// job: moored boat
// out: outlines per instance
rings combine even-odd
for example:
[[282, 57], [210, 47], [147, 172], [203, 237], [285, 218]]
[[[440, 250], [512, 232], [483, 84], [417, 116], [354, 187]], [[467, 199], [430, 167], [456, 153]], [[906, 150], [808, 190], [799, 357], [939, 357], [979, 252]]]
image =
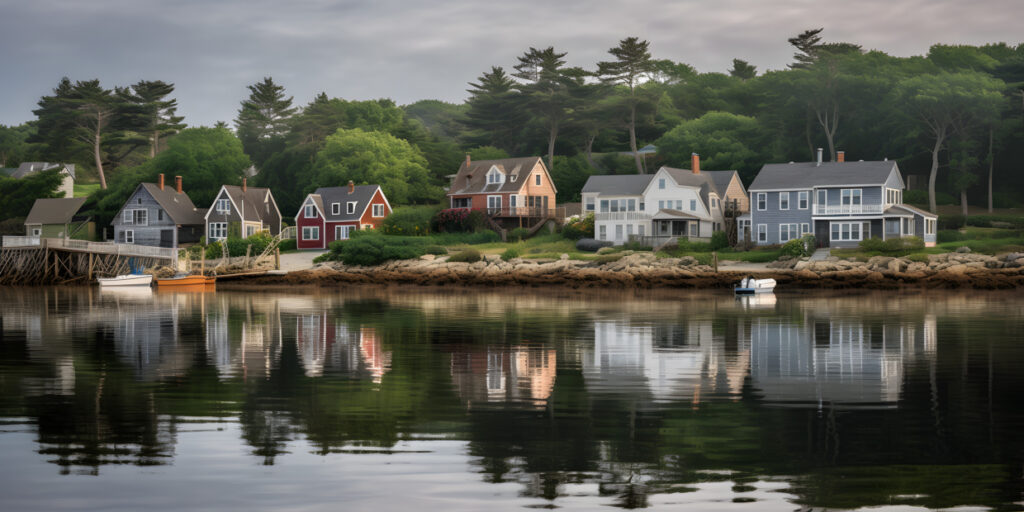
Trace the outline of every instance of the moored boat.
[[190, 287], [206, 285], [213, 285], [216, 281], [216, 277], [212, 276], [206, 276], [200, 274], [190, 275], [177, 276], [170, 278], [164, 278], [156, 279], [156, 287], [181, 286], [190, 286]]
[[773, 279], [756, 279], [751, 276], [749, 276], [740, 281], [740, 282], [735, 288], [735, 293], [739, 295], [746, 295], [764, 293], [772, 293], [777, 282]]
[[126, 274], [110, 278], [97, 278], [98, 283], [102, 287], [142, 286], [149, 286], [153, 280], [153, 276], [150, 274]]

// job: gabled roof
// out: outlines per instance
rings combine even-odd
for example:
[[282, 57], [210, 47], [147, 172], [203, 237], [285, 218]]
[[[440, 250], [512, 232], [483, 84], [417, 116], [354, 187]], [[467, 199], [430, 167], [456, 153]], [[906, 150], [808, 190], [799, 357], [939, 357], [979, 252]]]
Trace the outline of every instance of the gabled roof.
[[630, 174], [628, 175], [598, 175], [590, 176], [583, 187], [582, 193], [593, 193], [615, 195], [641, 195], [653, 178], [653, 175], [648, 175]]
[[[523, 187], [527, 180], [519, 175], [526, 176], [539, 162], [542, 167], [543, 163], [540, 157], [527, 157], [472, 161], [467, 166], [466, 161], [462, 163], [452, 183], [449, 194], [504, 193], [510, 193], [517, 192]], [[493, 166], [505, 175], [505, 182], [498, 184], [488, 184], [486, 175]]]
[[[318, 188], [311, 196], [318, 205], [326, 221], [330, 222], [349, 221], [358, 221], [367, 209], [376, 192], [381, 189], [379, 185], [357, 185], [350, 194], [348, 186], [336, 187], [326, 187]], [[348, 215], [347, 202], [356, 201], [354, 213]], [[339, 215], [332, 214], [332, 203], [340, 203]]]
[[241, 186], [231, 185], [223, 185], [221, 190], [226, 191], [233, 206], [236, 211], [240, 211], [244, 207], [245, 210], [243, 218], [247, 221], [253, 221], [258, 220], [265, 223], [269, 223], [272, 220], [266, 208], [262, 207], [267, 201], [276, 209], [276, 203], [273, 198], [272, 194], [268, 188], [258, 187], [247, 187], [244, 193]]
[[62, 167], [67, 170], [72, 178], [76, 178], [75, 169], [75, 164], [52, 163], [46, 162], [22, 162], [16, 170], [11, 175], [11, 177], [19, 179], [23, 178], [28, 175], [38, 172]]
[[704, 218], [691, 213], [673, 209], [660, 209], [652, 218], [655, 220], [687, 219], [697, 219], [699, 220]]
[[691, 170], [685, 169], [679, 169], [667, 167], [663, 167], [658, 171], [662, 170], [666, 171], [679, 185], [684, 186], [694, 187], [699, 189], [699, 194], [706, 207], [709, 211], [711, 206], [709, 194], [713, 192], [721, 198], [724, 195], [718, 191], [712, 178], [703, 171], [695, 175]]
[[54, 224], [65, 224], [71, 222], [74, 216], [85, 202], [87, 198], [83, 197], [77, 198], [47, 198], [37, 199], [25, 220], [24, 224], [41, 224], [45, 225]]
[[204, 215], [207, 211], [196, 208], [192, 201], [186, 193], [177, 193], [174, 187], [166, 186], [162, 191], [156, 183], [141, 183], [139, 186], [144, 188], [157, 202], [175, 224], [184, 225], [205, 225]]
[[777, 190], [854, 185], [883, 186], [896, 166], [896, 161], [849, 161], [845, 162], [826, 162], [819, 165], [815, 162], [768, 164], [764, 165], [748, 190]]
[[727, 190], [734, 176], [739, 181], [738, 172], [734, 170], [727, 170], [711, 171], [701, 170], [700, 173], [707, 175], [710, 177], [716, 188], [719, 196], [724, 199]]
[[938, 215], [909, 205], [903, 204], [898, 204], [892, 206], [886, 210], [886, 214], [890, 213], [891, 210], [894, 213], [898, 213], [897, 210], [903, 210], [911, 214], [920, 215], [927, 218], [937, 218]]

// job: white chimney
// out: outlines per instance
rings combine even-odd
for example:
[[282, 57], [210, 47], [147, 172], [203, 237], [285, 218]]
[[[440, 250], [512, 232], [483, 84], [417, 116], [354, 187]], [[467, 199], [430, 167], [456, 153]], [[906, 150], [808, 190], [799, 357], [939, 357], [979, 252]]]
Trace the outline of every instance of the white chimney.
[[817, 148], [817, 159], [816, 166], [820, 166], [822, 164], [823, 158], [823, 148], [818, 147], [820, 148]]

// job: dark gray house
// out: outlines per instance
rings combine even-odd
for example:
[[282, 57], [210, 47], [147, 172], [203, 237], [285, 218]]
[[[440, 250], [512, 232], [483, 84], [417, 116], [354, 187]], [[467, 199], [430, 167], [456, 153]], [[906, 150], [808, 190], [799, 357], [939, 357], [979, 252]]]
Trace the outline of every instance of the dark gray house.
[[161, 173], [158, 183], [142, 183], [138, 186], [112, 222], [116, 242], [142, 245], [177, 248], [182, 244], [199, 242], [204, 230], [204, 216], [207, 210], [196, 208], [189, 197], [182, 189], [182, 177], [175, 176], [175, 187], [166, 187]]
[[244, 238], [265, 230], [275, 236], [281, 232], [281, 215], [271, 192], [268, 188], [247, 187], [247, 179], [243, 178], [242, 186], [223, 185], [205, 216], [205, 233], [209, 241], [223, 240], [229, 236]]
[[838, 162], [822, 162], [820, 148], [818, 162], [771, 164], [764, 165], [748, 190], [750, 195], [750, 215], [740, 217], [740, 224], [749, 230], [751, 240], [760, 245], [780, 244], [812, 233], [820, 247], [855, 247], [863, 240], [871, 237], [884, 239], [911, 236], [921, 237], [928, 247], [936, 243], [936, 215], [904, 204], [902, 200], [905, 184], [895, 161], [867, 161], [845, 162], [840, 151]]

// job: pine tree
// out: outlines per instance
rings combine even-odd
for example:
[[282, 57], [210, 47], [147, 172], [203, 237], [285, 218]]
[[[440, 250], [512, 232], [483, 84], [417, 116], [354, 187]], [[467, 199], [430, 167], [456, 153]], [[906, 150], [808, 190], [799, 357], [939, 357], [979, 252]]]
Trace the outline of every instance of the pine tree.
[[754, 79], [757, 75], [756, 66], [750, 64], [746, 61], [741, 59], [737, 59], [733, 58], [733, 67], [729, 71], [730, 76], [744, 80]]
[[515, 141], [525, 119], [525, 114], [517, 108], [518, 94], [515, 89], [516, 83], [501, 67], [492, 67], [490, 72], [484, 72], [478, 79], [477, 83], [470, 83], [470, 97], [467, 102], [469, 108], [463, 121], [466, 127], [474, 132], [466, 136], [466, 142], [472, 145], [499, 147], [514, 154], [516, 147]]
[[609, 49], [609, 53], [617, 60], [598, 62], [598, 73], [605, 82], [621, 85], [627, 87], [629, 95], [626, 104], [629, 116], [627, 123], [630, 140], [630, 148], [633, 153], [638, 173], [643, 174], [644, 170], [637, 148], [636, 131], [638, 106], [644, 99], [638, 92], [638, 88], [644, 79], [648, 78], [653, 69], [653, 63], [649, 49], [649, 42], [645, 40], [641, 41], [636, 37], [630, 37], [620, 41], [619, 46]]
[[525, 108], [543, 123], [548, 133], [548, 163], [549, 171], [553, 166], [554, 148], [560, 128], [572, 117], [574, 110], [580, 102], [580, 96], [573, 93], [582, 86], [585, 72], [578, 68], [563, 68], [565, 53], [558, 53], [551, 47], [541, 50], [532, 47], [519, 58], [513, 75], [526, 83], [518, 85]]
[[150, 158], [155, 157], [160, 150], [161, 137], [167, 135], [173, 135], [187, 126], [182, 122], [184, 118], [176, 115], [177, 102], [174, 98], [166, 99], [174, 90], [174, 85], [160, 81], [150, 81], [142, 80], [128, 88], [116, 88], [117, 93], [127, 104], [128, 113], [126, 122], [131, 124], [133, 128], [147, 136], [150, 147]]
[[292, 117], [297, 110], [292, 106], [293, 97], [285, 97], [284, 87], [274, 83], [272, 78], [266, 76], [263, 81], [249, 86], [250, 97], [242, 102], [235, 123], [237, 134], [246, 152], [259, 167], [270, 155], [283, 148], [285, 137], [288, 131]]

